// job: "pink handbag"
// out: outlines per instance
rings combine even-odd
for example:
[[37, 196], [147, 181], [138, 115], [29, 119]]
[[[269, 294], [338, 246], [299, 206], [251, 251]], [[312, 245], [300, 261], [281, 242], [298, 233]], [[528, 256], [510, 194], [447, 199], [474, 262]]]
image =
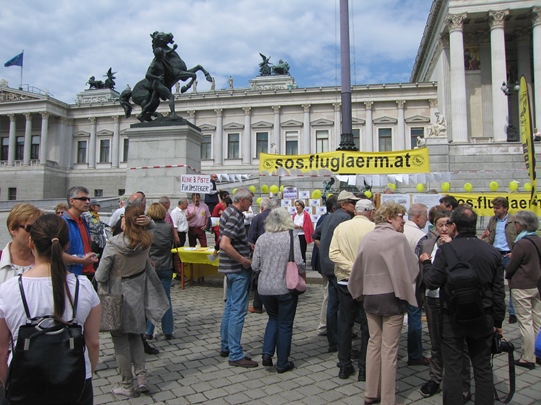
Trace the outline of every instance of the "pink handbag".
[[290, 230], [290, 252], [288, 261], [287, 265], [286, 276], [286, 283], [287, 287], [292, 293], [301, 294], [306, 291], [306, 282], [304, 277], [299, 273], [297, 265], [294, 259], [294, 249], [293, 230]]

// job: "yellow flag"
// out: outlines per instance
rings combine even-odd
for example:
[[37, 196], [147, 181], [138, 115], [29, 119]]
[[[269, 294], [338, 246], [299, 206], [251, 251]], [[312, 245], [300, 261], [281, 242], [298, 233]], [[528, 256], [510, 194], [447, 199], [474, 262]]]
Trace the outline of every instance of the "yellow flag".
[[521, 76], [520, 82], [519, 99], [519, 106], [520, 126], [521, 140], [523, 147], [523, 152], [526, 168], [528, 172], [532, 189], [530, 199], [531, 204], [537, 205], [536, 169], [536, 163], [533, 137], [531, 121], [530, 103], [527, 84], [525, 77]]

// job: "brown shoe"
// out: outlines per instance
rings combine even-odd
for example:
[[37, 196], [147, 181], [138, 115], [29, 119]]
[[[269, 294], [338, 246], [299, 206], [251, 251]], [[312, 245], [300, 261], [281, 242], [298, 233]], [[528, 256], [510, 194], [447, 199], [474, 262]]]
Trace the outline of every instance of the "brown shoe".
[[407, 362], [408, 366], [429, 366], [430, 364], [430, 359], [425, 357], [421, 357], [420, 359], [412, 360], [414, 359], [409, 359]]
[[253, 368], [258, 366], [258, 364], [256, 361], [250, 360], [245, 357], [241, 359], [236, 361], [230, 361], [227, 363], [231, 366], [249, 368]]
[[256, 313], [259, 314], [263, 313], [263, 310], [261, 309], [257, 309], [252, 306], [249, 306], [248, 308], [248, 312], [252, 313]]

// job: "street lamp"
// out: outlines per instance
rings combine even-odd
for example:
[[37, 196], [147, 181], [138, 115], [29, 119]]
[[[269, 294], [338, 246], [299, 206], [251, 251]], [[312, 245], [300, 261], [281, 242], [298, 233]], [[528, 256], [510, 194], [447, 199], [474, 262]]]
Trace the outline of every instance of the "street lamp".
[[508, 99], [508, 114], [507, 139], [508, 142], [519, 141], [517, 130], [512, 122], [512, 114], [511, 109], [509, 103], [510, 98], [521, 89], [517, 81], [515, 84], [506, 83], [505, 80], [502, 84], [501, 89]]

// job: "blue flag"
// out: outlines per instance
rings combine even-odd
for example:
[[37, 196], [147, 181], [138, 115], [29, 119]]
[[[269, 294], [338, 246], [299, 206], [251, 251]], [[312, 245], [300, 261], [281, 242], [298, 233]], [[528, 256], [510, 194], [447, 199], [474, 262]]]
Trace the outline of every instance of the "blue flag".
[[23, 56], [24, 52], [21, 52], [21, 53], [17, 55], [8, 61], [4, 64], [5, 67], [16, 66], [23, 66]]

